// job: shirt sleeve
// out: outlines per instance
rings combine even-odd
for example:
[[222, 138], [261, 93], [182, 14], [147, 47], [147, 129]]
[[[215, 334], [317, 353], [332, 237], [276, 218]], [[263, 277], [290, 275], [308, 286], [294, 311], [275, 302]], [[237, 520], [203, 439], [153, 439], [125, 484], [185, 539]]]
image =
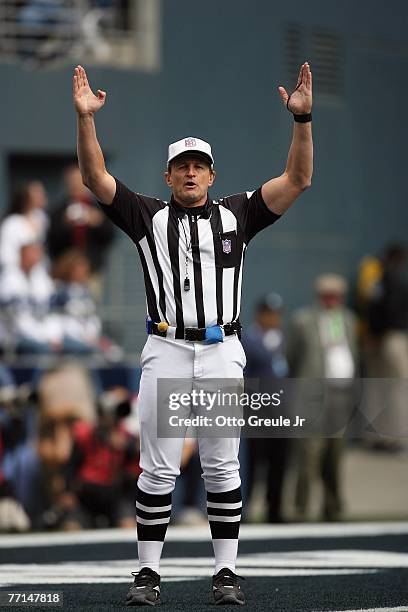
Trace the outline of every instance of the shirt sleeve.
[[269, 210], [262, 196], [260, 187], [256, 191], [243, 193], [230, 196], [224, 198], [219, 202], [231, 211], [235, 215], [244, 234], [246, 244], [259, 232], [263, 229], [276, 222], [281, 216]]
[[145, 232], [142, 210], [144, 197], [128, 189], [122, 182], [115, 178], [116, 184], [116, 190], [114, 198], [110, 206], [98, 201], [98, 204], [110, 220], [127, 234], [134, 242], [138, 242], [144, 236]]

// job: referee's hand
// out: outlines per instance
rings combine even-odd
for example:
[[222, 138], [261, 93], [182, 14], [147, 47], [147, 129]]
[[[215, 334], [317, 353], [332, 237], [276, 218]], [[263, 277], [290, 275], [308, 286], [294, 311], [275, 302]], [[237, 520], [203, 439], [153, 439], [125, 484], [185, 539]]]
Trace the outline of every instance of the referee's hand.
[[281, 86], [278, 88], [282, 101], [286, 107], [288, 103], [288, 110], [294, 114], [307, 114], [311, 112], [312, 106], [312, 74], [308, 62], [306, 62], [301, 66], [296, 87], [289, 99], [289, 95], [285, 88]]
[[73, 79], [73, 99], [76, 112], [80, 115], [86, 115], [93, 114], [99, 110], [104, 105], [106, 97], [106, 92], [99, 90], [97, 92], [97, 97], [93, 92], [89, 85], [86, 73], [83, 67], [78, 65], [75, 69]]

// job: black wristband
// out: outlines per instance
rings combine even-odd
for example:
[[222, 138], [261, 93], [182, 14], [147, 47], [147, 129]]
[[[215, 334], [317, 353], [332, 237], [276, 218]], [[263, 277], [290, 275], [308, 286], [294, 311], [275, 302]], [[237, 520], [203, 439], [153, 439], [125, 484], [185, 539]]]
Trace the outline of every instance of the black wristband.
[[293, 114], [294, 120], [295, 122], [304, 123], [311, 122], [312, 120], [312, 114], [310, 113], [306, 114], [299, 115]]

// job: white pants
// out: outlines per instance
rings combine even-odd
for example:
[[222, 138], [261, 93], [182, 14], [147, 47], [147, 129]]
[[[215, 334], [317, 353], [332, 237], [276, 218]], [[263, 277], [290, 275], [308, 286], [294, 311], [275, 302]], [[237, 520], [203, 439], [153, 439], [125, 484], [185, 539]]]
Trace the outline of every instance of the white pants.
[[[176, 477], [180, 474], [180, 462], [185, 438], [157, 438], [157, 378], [178, 378], [196, 380], [208, 378], [242, 379], [246, 360], [244, 350], [236, 334], [224, 338], [224, 342], [207, 345], [203, 343], [163, 338], [155, 335], [149, 335], [141, 356], [142, 373], [138, 401], [138, 410], [140, 425], [140, 466], [143, 471], [139, 477], [138, 487], [149, 494], [168, 494], [174, 489]], [[238, 488], [240, 484], [238, 453], [239, 449], [239, 438], [199, 437], [198, 441], [201, 465], [206, 490], [215, 493], [228, 491]]]

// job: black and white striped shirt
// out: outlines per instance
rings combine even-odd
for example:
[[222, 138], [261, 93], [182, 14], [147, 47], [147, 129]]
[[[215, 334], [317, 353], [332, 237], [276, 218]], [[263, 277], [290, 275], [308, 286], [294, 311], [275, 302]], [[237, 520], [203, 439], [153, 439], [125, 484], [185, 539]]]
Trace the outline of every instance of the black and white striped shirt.
[[[138, 249], [144, 273], [148, 314], [154, 322], [164, 321], [182, 330], [186, 327], [197, 327], [201, 328], [229, 323], [239, 319], [240, 308], [243, 260], [248, 243], [258, 232], [275, 222], [280, 216], [270, 211], [263, 200], [260, 190], [228, 196], [216, 201], [208, 199], [205, 206], [187, 209], [176, 203], [173, 198], [168, 202], [134, 193], [116, 179], [116, 194], [111, 205], [100, 205], [108, 217], [130, 237]], [[183, 289], [186, 275], [186, 257], [190, 290]]]

